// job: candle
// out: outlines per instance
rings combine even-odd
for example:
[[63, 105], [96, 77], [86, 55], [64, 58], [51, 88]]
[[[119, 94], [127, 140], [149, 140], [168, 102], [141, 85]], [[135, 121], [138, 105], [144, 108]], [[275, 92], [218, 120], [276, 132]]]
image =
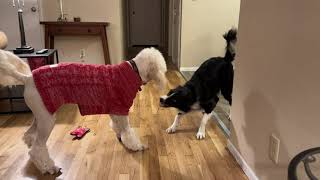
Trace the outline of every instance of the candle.
[[63, 14], [63, 4], [62, 0], [59, 0], [60, 4], [60, 8], [61, 18], [62, 20], [64, 15]]
[[20, 8], [20, 0], [17, 0], [18, 8], [19, 10]]

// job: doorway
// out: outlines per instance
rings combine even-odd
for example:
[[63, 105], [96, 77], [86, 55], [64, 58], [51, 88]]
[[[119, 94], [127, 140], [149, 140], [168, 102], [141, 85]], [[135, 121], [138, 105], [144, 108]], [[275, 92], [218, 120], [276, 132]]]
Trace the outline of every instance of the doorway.
[[169, 0], [169, 35], [168, 40], [169, 38], [168, 45], [168, 57], [176, 68], [179, 69], [180, 65], [180, 60], [181, 40], [181, 12], [182, 4], [181, 0]]
[[127, 58], [130, 59], [134, 57], [139, 51], [146, 47], [154, 47], [160, 50], [164, 55], [166, 57], [168, 53], [168, 12], [169, 4], [167, 0], [124, 0], [124, 10], [125, 42], [125, 53]]

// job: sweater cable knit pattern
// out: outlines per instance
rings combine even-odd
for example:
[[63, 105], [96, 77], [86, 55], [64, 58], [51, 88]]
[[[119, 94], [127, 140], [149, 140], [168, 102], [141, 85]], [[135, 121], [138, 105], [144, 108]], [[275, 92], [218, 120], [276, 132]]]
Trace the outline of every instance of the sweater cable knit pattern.
[[142, 83], [140, 77], [126, 61], [117, 65], [94, 65], [75, 63], [60, 63], [57, 67], [44, 66], [32, 71], [34, 82], [47, 109], [51, 113], [56, 112], [59, 107], [64, 104], [78, 104], [81, 115], [106, 114], [127, 115], [135, 97]]

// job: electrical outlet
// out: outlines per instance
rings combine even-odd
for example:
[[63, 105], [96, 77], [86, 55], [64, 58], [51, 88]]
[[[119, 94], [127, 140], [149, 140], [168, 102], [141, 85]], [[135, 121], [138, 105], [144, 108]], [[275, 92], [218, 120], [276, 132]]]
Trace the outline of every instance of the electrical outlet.
[[80, 49], [80, 58], [83, 59], [84, 58], [86, 54], [85, 49]]
[[279, 154], [280, 144], [280, 139], [278, 138], [273, 134], [270, 136], [269, 149], [269, 156], [272, 161], [276, 164], [278, 163]]

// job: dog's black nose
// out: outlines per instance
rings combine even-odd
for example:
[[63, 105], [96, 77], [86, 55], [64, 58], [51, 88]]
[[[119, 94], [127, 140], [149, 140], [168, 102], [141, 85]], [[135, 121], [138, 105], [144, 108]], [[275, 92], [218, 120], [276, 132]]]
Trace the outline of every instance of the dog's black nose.
[[164, 103], [164, 98], [160, 98], [160, 103]]

